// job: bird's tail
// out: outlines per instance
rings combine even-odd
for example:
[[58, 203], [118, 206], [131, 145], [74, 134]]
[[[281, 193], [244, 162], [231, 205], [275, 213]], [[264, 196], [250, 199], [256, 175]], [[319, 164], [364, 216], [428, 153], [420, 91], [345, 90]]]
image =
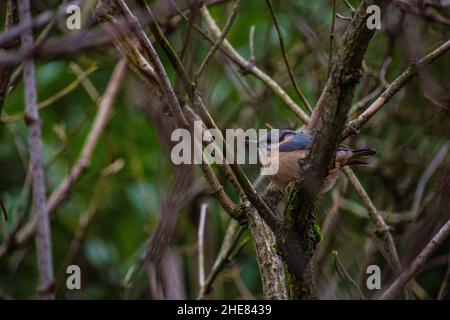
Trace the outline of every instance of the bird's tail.
[[352, 155], [346, 164], [349, 165], [365, 165], [369, 164], [362, 158], [366, 157], [373, 156], [377, 153], [375, 149], [368, 148], [365, 148], [361, 149], [353, 149], [352, 151]]

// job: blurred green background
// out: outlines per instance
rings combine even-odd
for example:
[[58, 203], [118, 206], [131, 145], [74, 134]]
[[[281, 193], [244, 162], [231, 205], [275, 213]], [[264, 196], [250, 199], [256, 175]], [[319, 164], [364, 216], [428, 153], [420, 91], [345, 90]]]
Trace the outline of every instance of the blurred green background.
[[[148, 99], [147, 90], [129, 69], [114, 104], [111, 118], [95, 150], [89, 170], [77, 181], [68, 198], [55, 212], [51, 221], [54, 265], [58, 286], [57, 299], [101, 299], [148, 298], [148, 276], [138, 262], [161, 215], [161, 203], [169, 191], [174, 173], [172, 164], [154, 125], [143, 107]], [[403, 221], [391, 223], [402, 262], [405, 266], [449, 217], [450, 157], [446, 156], [427, 182], [419, 217], [412, 221], [405, 218], [410, 210], [418, 182], [429, 164], [450, 137], [449, 105], [438, 101], [448, 101], [450, 58], [448, 53], [428, 67], [426, 75], [413, 78], [364, 128], [359, 135], [345, 141], [353, 147], [369, 146], [378, 149], [378, 155], [368, 168], [359, 168], [355, 171], [377, 208], [385, 213], [389, 223], [399, 217]], [[48, 194], [61, 182], [76, 161], [97, 110], [96, 100], [103, 94], [119, 55], [112, 45], [82, 51], [72, 55], [52, 59], [40, 58], [37, 62], [38, 102], [45, 102], [63, 90], [70, 90], [41, 109], [44, 160]], [[342, 191], [345, 199], [339, 209], [331, 231], [322, 240], [316, 265], [320, 298], [347, 299], [356, 297], [351, 286], [337, 274], [330, 251], [337, 250], [341, 260], [355, 279], [364, 286], [366, 264], [380, 264], [385, 281], [390, 271], [382, 256], [373, 246], [368, 235], [373, 228], [357, 195], [349, 186], [346, 192], [342, 176], [335, 188], [320, 199], [318, 213], [319, 225], [324, 221], [334, 198]], [[298, 128], [302, 124], [279, 98], [252, 75], [246, 75], [219, 52], [209, 65], [200, 82], [203, 97], [209, 110], [220, 128], [263, 128], [266, 123], [276, 128]], [[415, 57], [422, 56], [449, 38], [449, 28], [441, 23], [409, 13], [392, 4], [382, 22], [382, 30], [376, 33], [365, 56], [365, 71], [354, 99], [355, 104], [380, 86], [380, 70], [387, 65], [385, 79], [389, 82], [395, 79]], [[326, 81], [333, 1], [274, 1], [285, 39], [288, 56], [297, 81], [311, 104], [315, 105]], [[5, 101], [0, 128], [0, 195], [7, 209], [9, 220], [0, 222], [2, 245], [13, 231], [32, 216], [30, 190], [26, 182], [28, 169], [27, 130], [21, 114], [24, 109], [22, 79]], [[210, 270], [230, 219], [205, 189], [181, 210], [173, 248], [182, 281], [182, 297], [195, 298], [198, 292], [196, 236], [201, 202], [209, 202], [206, 231], [206, 271]], [[245, 58], [249, 58], [249, 33], [251, 26], [255, 26], [255, 43], [256, 65], [276, 80], [300, 106], [301, 102], [294, 91], [282, 59], [277, 34], [264, 1], [250, 0], [243, 2], [238, 16], [227, 37], [230, 42]], [[11, 246], [0, 259], [0, 295], [5, 298], [30, 299], [37, 297], [37, 265], [35, 244], [31, 243], [21, 248]], [[209, 298], [262, 298], [262, 291], [253, 244], [248, 241], [219, 277]], [[413, 290], [414, 298], [435, 298], [444, 277], [449, 246], [448, 240], [433, 257], [435, 264], [422, 271]], [[90, 211], [93, 217], [78, 251], [69, 263], [80, 265], [82, 272], [82, 290], [67, 290], [65, 284], [67, 256], [82, 215]], [[196, 70], [211, 45], [194, 32], [191, 36], [185, 61], [189, 72]], [[179, 51], [189, 30], [186, 22], [180, 21], [167, 34], [173, 46]], [[233, 0], [212, 7], [211, 11], [220, 26], [225, 25]], [[60, 1], [32, 1], [32, 15], [56, 9]], [[175, 73], [163, 51], [156, 48], [172, 81], [176, 83]], [[336, 17], [336, 48], [348, 22]], [[58, 25], [50, 36], [49, 42], [68, 36], [68, 31]], [[341, 1], [336, 1], [337, 13], [350, 17], [350, 9]], [[252, 181], [257, 178], [259, 170], [257, 166], [243, 166]], [[240, 199], [229, 184], [225, 188], [237, 203]], [[353, 117], [370, 104], [371, 99], [349, 116]], [[126, 274], [135, 267], [129, 283], [125, 285]], [[440, 14], [450, 16], [449, 7], [443, 7]], [[5, 5], [1, 3], [0, 19], [4, 19]], [[247, 229], [241, 240], [252, 240]], [[87, 28], [99, 28], [91, 18]], [[88, 72], [87, 79], [80, 81], [80, 72]], [[110, 164], [115, 164], [113, 172], [104, 172]], [[201, 177], [201, 171], [195, 168], [195, 175]], [[196, 23], [203, 25], [199, 16]]]

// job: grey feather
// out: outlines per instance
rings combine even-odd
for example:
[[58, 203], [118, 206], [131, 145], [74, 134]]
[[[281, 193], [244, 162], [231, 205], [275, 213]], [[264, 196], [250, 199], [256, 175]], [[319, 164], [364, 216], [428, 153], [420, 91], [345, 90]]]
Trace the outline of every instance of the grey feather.
[[306, 150], [309, 145], [311, 141], [311, 136], [306, 134], [302, 134], [296, 133], [298, 134], [293, 135], [293, 139], [286, 142], [280, 144], [279, 148], [279, 152], [288, 152], [298, 150]]

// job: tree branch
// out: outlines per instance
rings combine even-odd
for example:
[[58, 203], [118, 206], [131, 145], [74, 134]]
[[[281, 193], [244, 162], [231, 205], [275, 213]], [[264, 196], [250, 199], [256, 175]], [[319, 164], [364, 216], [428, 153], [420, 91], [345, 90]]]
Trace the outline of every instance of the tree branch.
[[402, 269], [400, 261], [395, 245], [394, 241], [388, 227], [383, 218], [379, 213], [369, 197], [367, 193], [353, 172], [350, 167], [344, 167], [343, 170], [346, 176], [355, 188], [356, 191], [362, 200], [368, 212], [370, 218], [376, 227], [375, 233], [376, 237], [380, 240], [384, 248], [387, 253], [388, 258], [388, 262], [394, 271], [395, 274], [400, 274]]
[[317, 234], [314, 211], [315, 202], [323, 181], [328, 174], [329, 169], [337, 149], [356, 85], [359, 81], [361, 64], [363, 57], [374, 31], [367, 28], [366, 21], [368, 16], [367, 9], [372, 4], [381, 6], [387, 1], [381, 0], [372, 1], [364, 0], [360, 4], [347, 28], [337, 53], [333, 60], [330, 75], [313, 114], [307, 126], [307, 131], [312, 132], [312, 142], [307, 156], [299, 160], [300, 169], [293, 187], [289, 194], [288, 201], [284, 214], [284, 222], [277, 237], [282, 248], [282, 255], [286, 262], [289, 279], [287, 283], [290, 297], [296, 299], [315, 299], [315, 288], [312, 269], [312, 260], [318, 239]]
[[398, 296], [408, 283], [416, 274], [425, 263], [432, 254], [440, 245], [447, 237], [450, 233], [450, 220], [447, 221], [425, 247], [407, 269], [405, 269], [401, 275], [383, 292], [379, 299], [384, 300], [394, 299]]
[[[8, 87], [12, 70], [12, 66], [7, 66], [5, 67], [0, 67], [0, 118], [2, 113], [5, 98], [8, 92]], [[10, 30], [17, 21], [17, 7], [15, 1], [11, 0], [8, 0], [6, 4], [5, 32], [11, 31]], [[16, 45], [16, 43], [8, 43], [8, 46], [12, 46]], [[0, 54], [4, 50], [0, 44]]]
[[211, 59], [215, 54], [222, 43], [226, 37], [236, 17], [240, 7], [241, 0], [236, 0], [236, 1], [233, 7], [230, 15], [220, 36], [219, 37], [210, 49], [195, 74], [194, 79], [195, 83], [197, 83], [202, 73], [207, 65]]
[[[281, 87], [281, 86], [265, 73], [257, 67], [242, 57], [230, 44], [225, 38], [221, 46], [227, 53], [227, 57], [228, 57], [243, 70], [252, 74], [258, 78], [270, 88], [291, 110], [302, 122], [306, 123], [309, 119], [309, 117]], [[203, 6], [200, 10], [201, 14], [207, 25], [209, 31], [217, 42], [222, 32], [215, 21], [210, 14], [208, 9]]]
[[284, 38], [279, 21], [274, 9], [273, 4], [271, 0], [265, 0], [268, 7], [278, 34], [279, 39], [280, 47], [285, 65], [288, 72], [289, 77], [296, 92], [305, 106], [307, 110], [312, 114], [313, 110], [302, 91], [298, 85], [295, 80], [294, 75], [289, 63], [285, 47]]
[[114, 0], [115, 3], [124, 17], [129, 27], [134, 33], [143, 49], [156, 72], [159, 77], [160, 83], [164, 98], [165, 98], [173, 116], [177, 119], [178, 123], [183, 127], [188, 127], [188, 123], [182, 111], [178, 100], [172, 88], [171, 84], [164, 67], [158, 56], [158, 55], [151, 42], [141, 27], [139, 22], [135, 15], [131, 11], [123, 0]]
[[355, 119], [346, 124], [343, 134], [343, 140], [349, 136], [357, 133], [368, 120], [374, 116], [376, 112], [382, 108], [396, 93], [402, 89], [411, 78], [418, 74], [421, 70], [448, 51], [450, 48], [450, 39], [416, 62], [410, 65], [401, 75], [397, 77], [379, 97], [362, 113]]
[[197, 238], [198, 256], [198, 267], [199, 287], [201, 288], [205, 285], [205, 266], [204, 245], [204, 241], [205, 227], [208, 207], [208, 203], [202, 203], [201, 207]]
[[[42, 162], [42, 154], [41, 125], [38, 111], [35, 72], [35, 64], [33, 58], [26, 58], [23, 63], [24, 67], [23, 78], [24, 76], [26, 113], [25, 118], [29, 133], [29, 149], [31, 166], [32, 182], [33, 200], [35, 215], [37, 222], [37, 249], [38, 257], [39, 285], [38, 292], [41, 299], [54, 299], [54, 283], [51, 240], [51, 232], [46, 200], [46, 190], [44, 172]], [[19, 0], [18, 3], [20, 22], [30, 27], [22, 33], [21, 40], [23, 51], [28, 52], [33, 46], [33, 37], [31, 27], [31, 17], [29, 0]]]
[[[115, 97], [121, 84], [126, 71], [126, 64], [125, 60], [121, 60], [117, 65], [112, 75], [106, 91], [99, 104], [97, 114], [82, 148], [79, 158], [68, 174], [53, 192], [49, 198], [48, 205], [48, 213], [51, 214], [65, 200], [73, 185], [88, 168], [96, 146], [102, 134], [111, 114], [112, 106]], [[37, 229], [37, 220], [33, 219], [19, 231], [16, 237], [16, 244], [21, 245], [29, 241]]]

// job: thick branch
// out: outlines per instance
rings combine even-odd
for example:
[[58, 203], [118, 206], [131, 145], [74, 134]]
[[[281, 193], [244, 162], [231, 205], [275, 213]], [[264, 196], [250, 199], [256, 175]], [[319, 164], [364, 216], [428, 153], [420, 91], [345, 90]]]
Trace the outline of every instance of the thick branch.
[[309, 299], [315, 297], [312, 269], [312, 258], [314, 254], [316, 242], [314, 209], [315, 201], [323, 180], [327, 175], [338, 145], [356, 85], [359, 81], [361, 64], [363, 57], [374, 31], [367, 28], [366, 21], [368, 16], [367, 9], [372, 4], [380, 6], [386, 2], [382, 0], [368, 1], [362, 1], [346, 31], [339, 49], [333, 61], [330, 74], [325, 87], [321, 95], [316, 108], [307, 127], [307, 131], [311, 132], [313, 137], [310, 149], [306, 158], [300, 160], [300, 168], [295, 184], [290, 193], [284, 214], [285, 220], [279, 235], [283, 254], [291, 280], [288, 284], [291, 298], [298, 298]]
[[[258, 214], [255, 209], [251, 207], [247, 207], [247, 219], [256, 251], [258, 264], [261, 276], [264, 296], [265, 299], [272, 300], [285, 300], [288, 298], [286, 290], [285, 278], [285, 274], [282, 261], [277, 252], [275, 236], [269, 227]], [[273, 209], [281, 199], [282, 195], [278, 188], [271, 184], [264, 190], [263, 198]]]

